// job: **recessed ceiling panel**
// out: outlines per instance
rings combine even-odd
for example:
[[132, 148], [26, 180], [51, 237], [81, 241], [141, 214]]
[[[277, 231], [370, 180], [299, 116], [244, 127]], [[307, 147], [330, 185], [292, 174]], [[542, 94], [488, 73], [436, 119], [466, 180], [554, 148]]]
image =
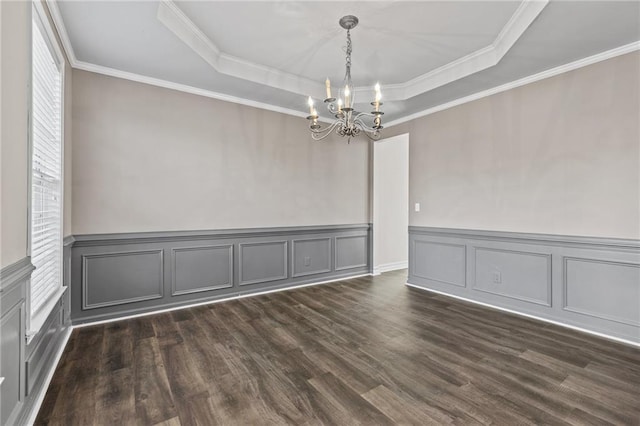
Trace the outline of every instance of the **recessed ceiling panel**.
[[357, 15], [360, 21], [357, 27], [351, 31], [353, 43], [353, 71], [358, 85], [372, 85], [379, 81], [384, 84], [402, 83], [490, 45], [496, 38], [519, 6], [520, 1], [483, 2], [238, 2], [178, 2], [178, 6], [221, 51], [239, 58], [321, 82], [327, 77], [340, 82], [344, 74], [346, 32], [337, 24], [340, 17], [349, 14]]

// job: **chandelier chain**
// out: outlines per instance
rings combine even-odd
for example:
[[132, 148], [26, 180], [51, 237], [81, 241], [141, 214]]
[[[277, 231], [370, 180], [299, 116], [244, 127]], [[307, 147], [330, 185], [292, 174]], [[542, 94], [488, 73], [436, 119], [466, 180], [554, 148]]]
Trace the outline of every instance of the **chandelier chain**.
[[351, 82], [351, 63], [352, 43], [350, 34], [350, 30], [347, 30], [347, 36], [346, 59], [346, 66], [345, 79], [346, 81], [350, 86]]

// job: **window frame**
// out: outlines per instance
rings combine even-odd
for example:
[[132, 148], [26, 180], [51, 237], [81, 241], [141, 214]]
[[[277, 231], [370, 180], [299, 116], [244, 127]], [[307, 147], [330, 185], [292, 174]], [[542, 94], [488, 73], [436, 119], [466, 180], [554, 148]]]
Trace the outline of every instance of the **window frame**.
[[37, 335], [63, 294], [67, 289], [64, 285], [64, 191], [65, 183], [64, 179], [65, 169], [64, 159], [65, 153], [65, 76], [66, 61], [65, 57], [58, 43], [56, 35], [42, 1], [34, 0], [32, 3], [28, 38], [29, 42], [28, 103], [28, 171], [27, 230], [27, 252], [31, 258], [32, 252], [32, 224], [33, 170], [33, 127], [34, 123], [33, 116], [33, 26], [37, 25], [60, 74], [60, 141], [61, 145], [60, 158], [60, 248], [60, 256], [58, 260], [60, 266], [59, 287], [40, 309], [37, 315], [33, 315], [31, 303], [31, 282], [27, 288], [26, 340], [28, 344]]

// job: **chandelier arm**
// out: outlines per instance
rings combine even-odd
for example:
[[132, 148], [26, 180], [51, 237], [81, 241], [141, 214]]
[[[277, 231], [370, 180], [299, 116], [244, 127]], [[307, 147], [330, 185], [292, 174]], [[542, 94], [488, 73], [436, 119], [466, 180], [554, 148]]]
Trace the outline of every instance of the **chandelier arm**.
[[311, 134], [313, 139], [317, 141], [322, 140], [329, 136], [332, 132], [335, 129], [342, 124], [342, 120], [338, 120], [328, 127], [327, 127], [320, 129], [316, 129], [318, 130], [311, 129]]
[[365, 123], [362, 119], [358, 118], [357, 118], [353, 121], [366, 131], [371, 132], [373, 132], [377, 130], [376, 128]]
[[379, 140], [380, 136], [381, 136], [379, 132], [377, 131], [371, 132], [365, 131], [364, 133], [370, 140], [374, 141]]

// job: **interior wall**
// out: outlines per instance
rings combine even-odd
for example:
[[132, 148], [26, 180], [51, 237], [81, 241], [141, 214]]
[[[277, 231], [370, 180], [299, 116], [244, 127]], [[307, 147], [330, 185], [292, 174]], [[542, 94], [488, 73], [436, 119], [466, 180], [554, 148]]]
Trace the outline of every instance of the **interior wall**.
[[634, 52], [439, 112], [410, 122], [392, 131], [410, 131], [410, 204], [421, 202], [421, 212], [410, 211], [410, 225], [420, 226], [640, 239], [640, 53]]
[[316, 142], [311, 139], [305, 119], [74, 69], [73, 76], [73, 234], [216, 229], [368, 223], [368, 147], [366, 142], [357, 141], [347, 144], [340, 138]]
[[5, 2], [0, 4], [1, 12], [1, 47], [0, 52], [2, 97], [1, 98], [1, 201], [1, 219], [0, 268], [19, 261], [27, 255], [28, 143], [28, 92], [30, 57], [30, 34], [31, 2]]
[[373, 143], [373, 262], [374, 272], [397, 268], [406, 267], [408, 256], [408, 221], [409, 137], [408, 133], [378, 141]]

